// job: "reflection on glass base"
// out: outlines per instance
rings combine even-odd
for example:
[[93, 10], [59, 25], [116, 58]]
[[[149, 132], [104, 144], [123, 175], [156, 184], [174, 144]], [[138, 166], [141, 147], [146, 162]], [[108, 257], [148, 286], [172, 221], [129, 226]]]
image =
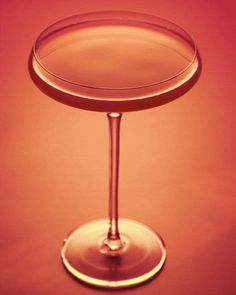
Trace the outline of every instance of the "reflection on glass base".
[[111, 288], [115, 288], [133, 286], [143, 282], [154, 276], [162, 267], [166, 258], [166, 252], [164, 244], [161, 238], [152, 230], [146, 226], [138, 222], [126, 219], [119, 219], [119, 228], [123, 246], [119, 250], [113, 251], [104, 251], [104, 241], [106, 238], [108, 227], [108, 220], [100, 220], [85, 224], [74, 231], [66, 238], [61, 253], [62, 259], [65, 266], [72, 275], [86, 283], [96, 286]]

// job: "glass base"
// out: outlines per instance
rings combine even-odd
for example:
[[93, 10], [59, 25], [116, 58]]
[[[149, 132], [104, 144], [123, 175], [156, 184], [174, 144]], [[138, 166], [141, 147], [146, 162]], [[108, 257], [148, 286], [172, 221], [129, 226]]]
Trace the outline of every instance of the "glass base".
[[75, 230], [64, 240], [64, 244], [61, 253], [62, 259], [65, 266], [72, 275], [86, 283], [96, 286], [111, 288], [125, 287], [137, 285], [153, 277], [162, 267], [166, 258], [166, 252], [164, 244], [162, 240], [153, 230], [142, 224], [131, 220], [119, 219], [119, 228], [122, 246], [119, 250], [108, 250], [103, 242], [106, 240], [109, 223], [108, 220], [100, 220], [91, 222], [84, 225]]

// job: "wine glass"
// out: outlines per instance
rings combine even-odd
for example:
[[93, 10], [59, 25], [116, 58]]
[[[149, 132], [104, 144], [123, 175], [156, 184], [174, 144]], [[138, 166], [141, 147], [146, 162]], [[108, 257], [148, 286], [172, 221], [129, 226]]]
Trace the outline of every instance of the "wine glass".
[[65, 239], [61, 254], [62, 260], [67, 270], [75, 277], [89, 284], [102, 287], [116, 288], [136, 285], [149, 279], [159, 272], [166, 260], [166, 250], [162, 238], [152, 229], [136, 221], [118, 218], [119, 144], [120, 124], [122, 113], [155, 107], [171, 101], [186, 92], [196, 81], [199, 74], [200, 62], [196, 47], [190, 35], [181, 28], [173, 23], [158, 17], [137, 12], [123, 11], [99, 11], [74, 16], [61, 20], [50, 26], [41, 33], [35, 43], [29, 61], [29, 68], [31, 76], [36, 85], [47, 95], [63, 103], [77, 108], [95, 111], [106, 112], [109, 124], [110, 138], [110, 168], [109, 191], [109, 218], [93, 221], [81, 226], [75, 230]]

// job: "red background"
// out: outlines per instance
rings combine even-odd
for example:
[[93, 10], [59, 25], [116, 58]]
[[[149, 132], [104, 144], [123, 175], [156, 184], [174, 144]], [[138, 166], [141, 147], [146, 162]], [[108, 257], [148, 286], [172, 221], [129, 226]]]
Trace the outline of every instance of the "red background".
[[1, 229], [0, 256], [0, 293], [5, 295], [78, 294], [108, 294], [114, 292], [90, 288], [75, 281], [65, 271], [60, 262], [60, 250], [63, 239], [72, 228], [92, 219], [104, 217], [107, 213], [108, 139], [108, 129], [105, 115], [68, 107], [48, 98], [33, 85], [27, 70], [27, 61], [33, 42], [41, 30], [57, 20], [66, 16], [99, 9], [127, 9], [155, 14], [174, 21], [190, 32], [196, 41], [202, 58], [203, 70], [199, 81], [187, 94], [175, 101], [155, 109], [125, 114], [122, 121], [121, 150], [120, 211], [121, 216], [138, 220], [156, 229], [163, 237], [167, 245], [168, 259], [164, 269], [154, 280], [140, 287], [118, 291], [122, 294], [140, 295], [145, 294], [171, 295], [184, 294], [231, 295], [236, 294], [235, 274], [236, 270], [236, 186], [235, 91], [235, 27], [236, 23], [234, 1], [213, 0], [185, 1], [181, 0], [163, 1], [140, 0], [104, 1], [64, 0], [60, 1], [0, 0], [1, 49], [0, 85], [1, 89], [0, 112], [1, 159], [0, 174], [1, 211], [0, 218]]

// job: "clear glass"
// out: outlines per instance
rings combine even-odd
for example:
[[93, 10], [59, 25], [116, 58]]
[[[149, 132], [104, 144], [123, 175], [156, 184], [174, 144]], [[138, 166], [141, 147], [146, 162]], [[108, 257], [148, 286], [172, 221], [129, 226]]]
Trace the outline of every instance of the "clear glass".
[[138, 222], [126, 219], [119, 219], [118, 208], [119, 152], [120, 125], [122, 113], [156, 107], [175, 99], [191, 88], [199, 76], [200, 62], [196, 47], [191, 37], [181, 28], [173, 23], [158, 17], [135, 12], [123, 11], [107, 11], [83, 14], [64, 19], [50, 26], [40, 34], [34, 45], [29, 62], [29, 71], [34, 82], [45, 94], [65, 104], [78, 108], [95, 111], [102, 111], [107, 113], [110, 137], [110, 169], [109, 192], [109, 218], [88, 223], [75, 230], [65, 239], [61, 254], [63, 262], [67, 270], [75, 277], [85, 282], [96, 286], [116, 288], [136, 285], [145, 281], [154, 276], [162, 267], [166, 258], [166, 250], [161, 237], [148, 227]]

